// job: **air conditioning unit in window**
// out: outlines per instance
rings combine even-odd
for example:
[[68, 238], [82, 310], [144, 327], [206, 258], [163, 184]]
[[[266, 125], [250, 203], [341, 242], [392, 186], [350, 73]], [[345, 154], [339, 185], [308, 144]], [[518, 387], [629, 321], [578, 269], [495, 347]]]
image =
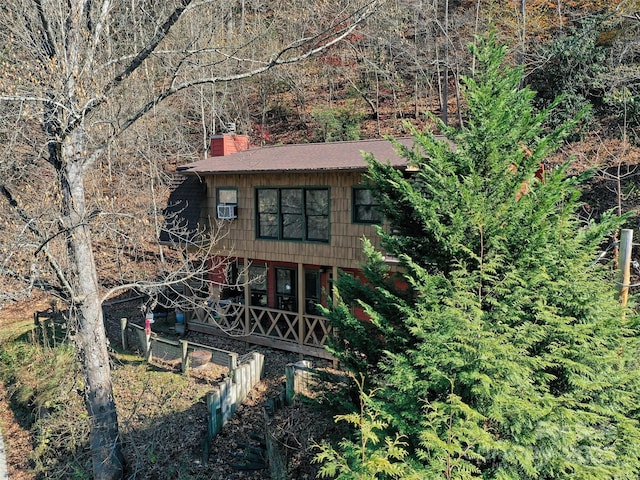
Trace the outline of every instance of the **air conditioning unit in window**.
[[237, 218], [237, 205], [233, 204], [217, 204], [217, 215], [218, 219], [227, 220], [233, 219]]

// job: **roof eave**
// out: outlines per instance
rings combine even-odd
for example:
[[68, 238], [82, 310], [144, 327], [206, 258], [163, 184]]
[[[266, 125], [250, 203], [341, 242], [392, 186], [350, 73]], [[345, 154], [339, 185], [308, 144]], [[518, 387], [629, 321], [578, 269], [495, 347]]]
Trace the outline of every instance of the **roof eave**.
[[[346, 172], [363, 173], [369, 171], [365, 165], [361, 167], [329, 168], [297, 169], [265, 169], [243, 170], [215, 170], [217, 171], [207, 170], [189, 169], [179, 170], [179, 173], [186, 175], [234, 175], [278, 174], [298, 174], [324, 172]], [[405, 170], [408, 165], [394, 165], [394, 168]]]

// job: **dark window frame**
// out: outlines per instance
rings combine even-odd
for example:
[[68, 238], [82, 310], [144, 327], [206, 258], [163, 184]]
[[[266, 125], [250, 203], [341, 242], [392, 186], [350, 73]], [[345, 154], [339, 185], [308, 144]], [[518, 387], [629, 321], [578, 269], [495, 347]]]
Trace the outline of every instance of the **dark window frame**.
[[[289, 311], [297, 311], [298, 307], [297, 303], [298, 299], [297, 272], [295, 268], [277, 266], [274, 268], [275, 282], [275, 304], [277, 309]], [[281, 277], [280, 273], [286, 273], [288, 277], [288, 291], [281, 289], [282, 285], [280, 283]]]
[[[266, 187], [255, 187], [256, 239], [275, 240], [329, 244], [331, 239], [330, 226], [330, 203], [331, 195], [330, 188], [326, 186], [306, 186]], [[320, 211], [312, 205], [314, 192], [323, 192], [326, 196], [326, 207], [324, 211]], [[283, 195], [295, 195], [297, 191], [300, 195], [300, 210], [296, 211], [295, 205], [283, 205]], [[326, 237], [314, 235], [313, 224], [321, 226], [317, 231], [327, 235]], [[296, 225], [300, 226], [298, 231]]]
[[[351, 204], [352, 208], [352, 223], [356, 224], [375, 225], [380, 225], [384, 222], [384, 217], [382, 213], [379, 209], [380, 203], [376, 202], [370, 187], [364, 186], [356, 186], [352, 187], [352, 200]], [[371, 192], [372, 203], [365, 204], [361, 203], [358, 203], [357, 192], [360, 191], [367, 191]], [[372, 209], [374, 213], [373, 217], [378, 217], [370, 220], [361, 218], [358, 214], [360, 208], [367, 207]], [[378, 215], [374, 215], [376, 211]]]

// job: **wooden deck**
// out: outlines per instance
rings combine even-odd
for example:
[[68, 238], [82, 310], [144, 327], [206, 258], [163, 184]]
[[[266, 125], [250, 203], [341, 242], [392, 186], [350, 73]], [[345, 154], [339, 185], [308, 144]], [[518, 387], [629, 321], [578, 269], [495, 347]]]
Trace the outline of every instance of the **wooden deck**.
[[247, 308], [244, 304], [228, 302], [222, 302], [210, 308], [200, 308], [195, 310], [187, 321], [187, 328], [192, 331], [219, 336], [231, 337], [235, 339], [255, 344], [325, 359], [335, 360], [324, 348], [331, 331], [331, 326], [326, 318], [318, 316], [269, 308], [252, 306]]

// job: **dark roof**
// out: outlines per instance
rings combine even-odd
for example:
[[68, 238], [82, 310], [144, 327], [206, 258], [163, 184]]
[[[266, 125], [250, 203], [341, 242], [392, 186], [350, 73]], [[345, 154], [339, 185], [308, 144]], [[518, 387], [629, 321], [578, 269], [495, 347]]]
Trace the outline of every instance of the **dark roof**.
[[164, 213], [164, 221], [160, 235], [160, 243], [185, 244], [194, 242], [198, 231], [198, 225], [200, 218], [202, 202], [206, 201], [206, 183], [196, 176], [188, 176], [176, 174], [174, 178], [174, 187], [171, 192]]
[[[321, 143], [295, 144], [255, 148], [225, 156], [209, 157], [203, 160], [182, 166], [177, 169], [183, 174], [231, 174], [236, 173], [253, 174], [286, 172], [286, 173], [322, 171], [339, 171], [343, 170], [358, 171], [364, 171], [368, 168], [362, 156], [362, 152], [368, 152], [373, 154], [377, 160], [399, 167], [406, 166], [407, 160], [398, 155], [390, 141], [385, 139]], [[396, 139], [403, 144], [410, 147], [414, 142], [411, 137]]]

